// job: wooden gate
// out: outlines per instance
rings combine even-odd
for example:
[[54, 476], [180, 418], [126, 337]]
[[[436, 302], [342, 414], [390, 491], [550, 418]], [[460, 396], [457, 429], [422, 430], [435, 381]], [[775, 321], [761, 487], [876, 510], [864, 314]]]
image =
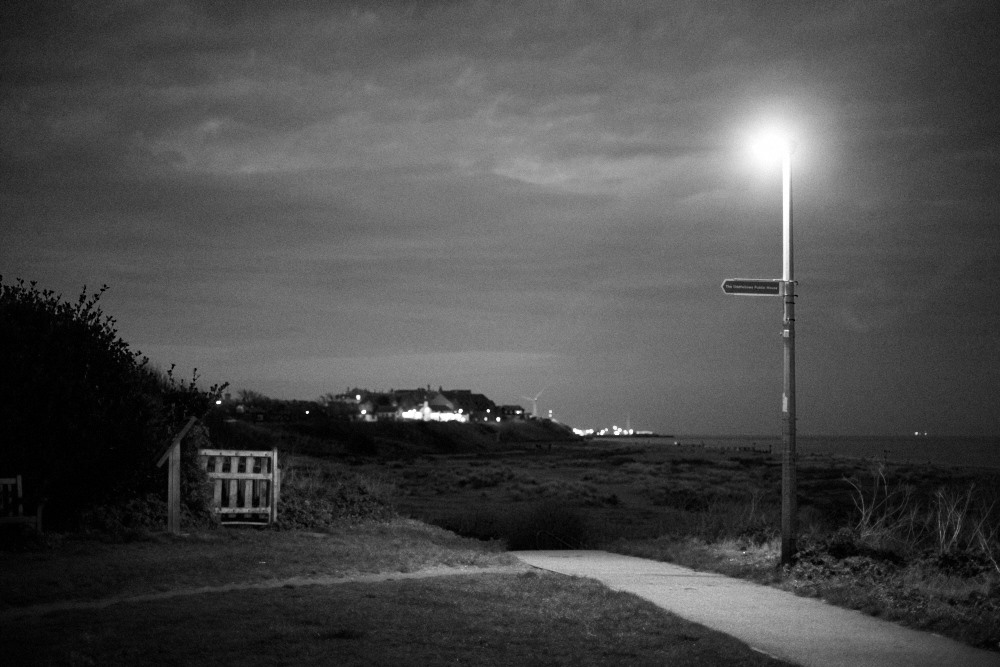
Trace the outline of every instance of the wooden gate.
[[277, 520], [277, 506], [280, 490], [280, 474], [277, 450], [261, 451], [202, 449], [199, 453], [200, 464], [213, 482], [213, 508], [225, 525], [248, 524], [268, 524]]
[[38, 532], [42, 532], [42, 509], [44, 501], [38, 503], [35, 515], [24, 515], [22, 480], [21, 474], [11, 478], [0, 478], [0, 524], [10, 523], [31, 524]]

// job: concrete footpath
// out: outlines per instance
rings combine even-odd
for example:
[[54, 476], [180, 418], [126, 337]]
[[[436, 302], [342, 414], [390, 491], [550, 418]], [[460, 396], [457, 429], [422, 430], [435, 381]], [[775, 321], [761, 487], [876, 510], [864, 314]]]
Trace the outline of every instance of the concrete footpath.
[[973, 648], [940, 636], [910, 629], [854, 611], [833, 606], [816, 599], [806, 598], [773, 588], [716, 574], [699, 572], [672, 564], [598, 551], [520, 551], [513, 554], [524, 562], [537, 568], [567, 575], [597, 579], [612, 589], [636, 594], [681, 617], [735, 637], [756, 649], [777, 658], [808, 667], [961, 667], [1000, 666], [1000, 654]]

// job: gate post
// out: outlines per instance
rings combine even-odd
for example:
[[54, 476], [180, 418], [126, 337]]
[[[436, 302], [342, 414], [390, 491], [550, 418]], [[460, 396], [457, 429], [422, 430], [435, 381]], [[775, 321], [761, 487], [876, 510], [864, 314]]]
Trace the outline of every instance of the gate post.
[[157, 467], [162, 467], [164, 462], [169, 461], [168, 470], [168, 501], [167, 531], [176, 535], [180, 533], [180, 500], [181, 496], [180, 485], [181, 442], [187, 433], [197, 420], [197, 417], [191, 417], [186, 424], [165, 449], [157, 462]]
[[277, 508], [280, 495], [280, 471], [278, 465], [278, 451], [275, 447], [272, 451], [271, 462], [272, 481], [270, 486], [271, 494], [271, 498], [270, 521], [273, 526], [277, 522]]

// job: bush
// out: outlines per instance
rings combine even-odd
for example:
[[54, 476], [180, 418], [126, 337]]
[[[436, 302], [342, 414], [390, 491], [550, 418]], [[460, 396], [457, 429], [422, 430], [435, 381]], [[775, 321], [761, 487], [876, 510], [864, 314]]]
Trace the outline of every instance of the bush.
[[164, 489], [162, 470], [156, 470], [154, 458], [189, 415], [202, 415], [224, 386], [204, 392], [196, 388], [196, 374], [189, 383], [176, 381], [171, 370], [164, 374], [148, 369], [148, 361], [118, 337], [114, 318], [103, 314], [98, 303], [107, 286], [90, 295], [85, 288], [75, 302], [64, 301], [61, 296], [18, 279], [14, 285], [4, 284], [0, 275], [0, 348], [4, 353], [0, 384], [0, 426], [3, 430], [2, 473], [21, 473], [31, 503], [46, 497], [46, 523], [57, 528], [77, 527], [88, 509], [121, 505]]
[[142, 498], [137, 498], [115, 504], [102, 505], [90, 508], [83, 512], [83, 525], [103, 539], [117, 542], [122, 541], [132, 541], [148, 537], [152, 532], [162, 530], [167, 512], [167, 506], [163, 499], [154, 494], [150, 494]]
[[585, 548], [590, 542], [590, 529], [581, 512], [551, 500], [531, 505], [515, 505], [509, 513], [501, 513], [491, 508], [477, 508], [438, 519], [432, 522], [462, 536], [487, 541], [504, 540], [509, 550], [560, 550]]
[[326, 470], [310, 465], [299, 465], [291, 464], [282, 469], [281, 496], [278, 508], [278, 528], [322, 530], [343, 522], [384, 521], [397, 516], [392, 502], [394, 486], [374, 477], [331, 470]]
[[218, 519], [213, 510], [213, 491], [214, 485], [207, 472], [201, 466], [197, 450], [212, 448], [213, 444], [209, 436], [209, 430], [201, 423], [196, 423], [188, 433], [182, 442], [181, 449], [181, 499], [183, 518], [185, 522], [206, 525], [217, 523]]
[[506, 537], [509, 550], [559, 550], [584, 548], [589, 541], [587, 524], [582, 514], [578, 511], [557, 503], [543, 502], [512, 516]]

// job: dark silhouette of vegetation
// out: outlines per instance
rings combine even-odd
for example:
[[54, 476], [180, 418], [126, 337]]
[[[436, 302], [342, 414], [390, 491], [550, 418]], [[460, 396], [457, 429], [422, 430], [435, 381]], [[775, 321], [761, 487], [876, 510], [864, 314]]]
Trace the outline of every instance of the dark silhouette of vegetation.
[[546, 500], [525, 506], [515, 506], [499, 512], [496, 508], [480, 507], [436, 518], [433, 522], [461, 536], [484, 540], [502, 540], [510, 550], [559, 550], [588, 548], [594, 541], [584, 514], [579, 509], [551, 500]]
[[46, 499], [47, 524], [55, 528], [75, 528], [86, 513], [98, 506], [119, 505], [163, 491], [163, 471], [156, 468], [154, 458], [189, 416], [202, 416], [225, 386], [198, 390], [196, 370], [189, 382], [175, 379], [172, 366], [166, 373], [149, 368], [147, 360], [118, 336], [114, 318], [103, 313], [98, 303], [108, 286], [89, 294], [85, 286], [76, 302], [64, 301], [61, 295], [21, 280], [5, 285], [0, 275], [0, 347], [4, 354], [0, 376], [0, 427], [2, 431], [0, 469], [23, 474], [31, 501]]

